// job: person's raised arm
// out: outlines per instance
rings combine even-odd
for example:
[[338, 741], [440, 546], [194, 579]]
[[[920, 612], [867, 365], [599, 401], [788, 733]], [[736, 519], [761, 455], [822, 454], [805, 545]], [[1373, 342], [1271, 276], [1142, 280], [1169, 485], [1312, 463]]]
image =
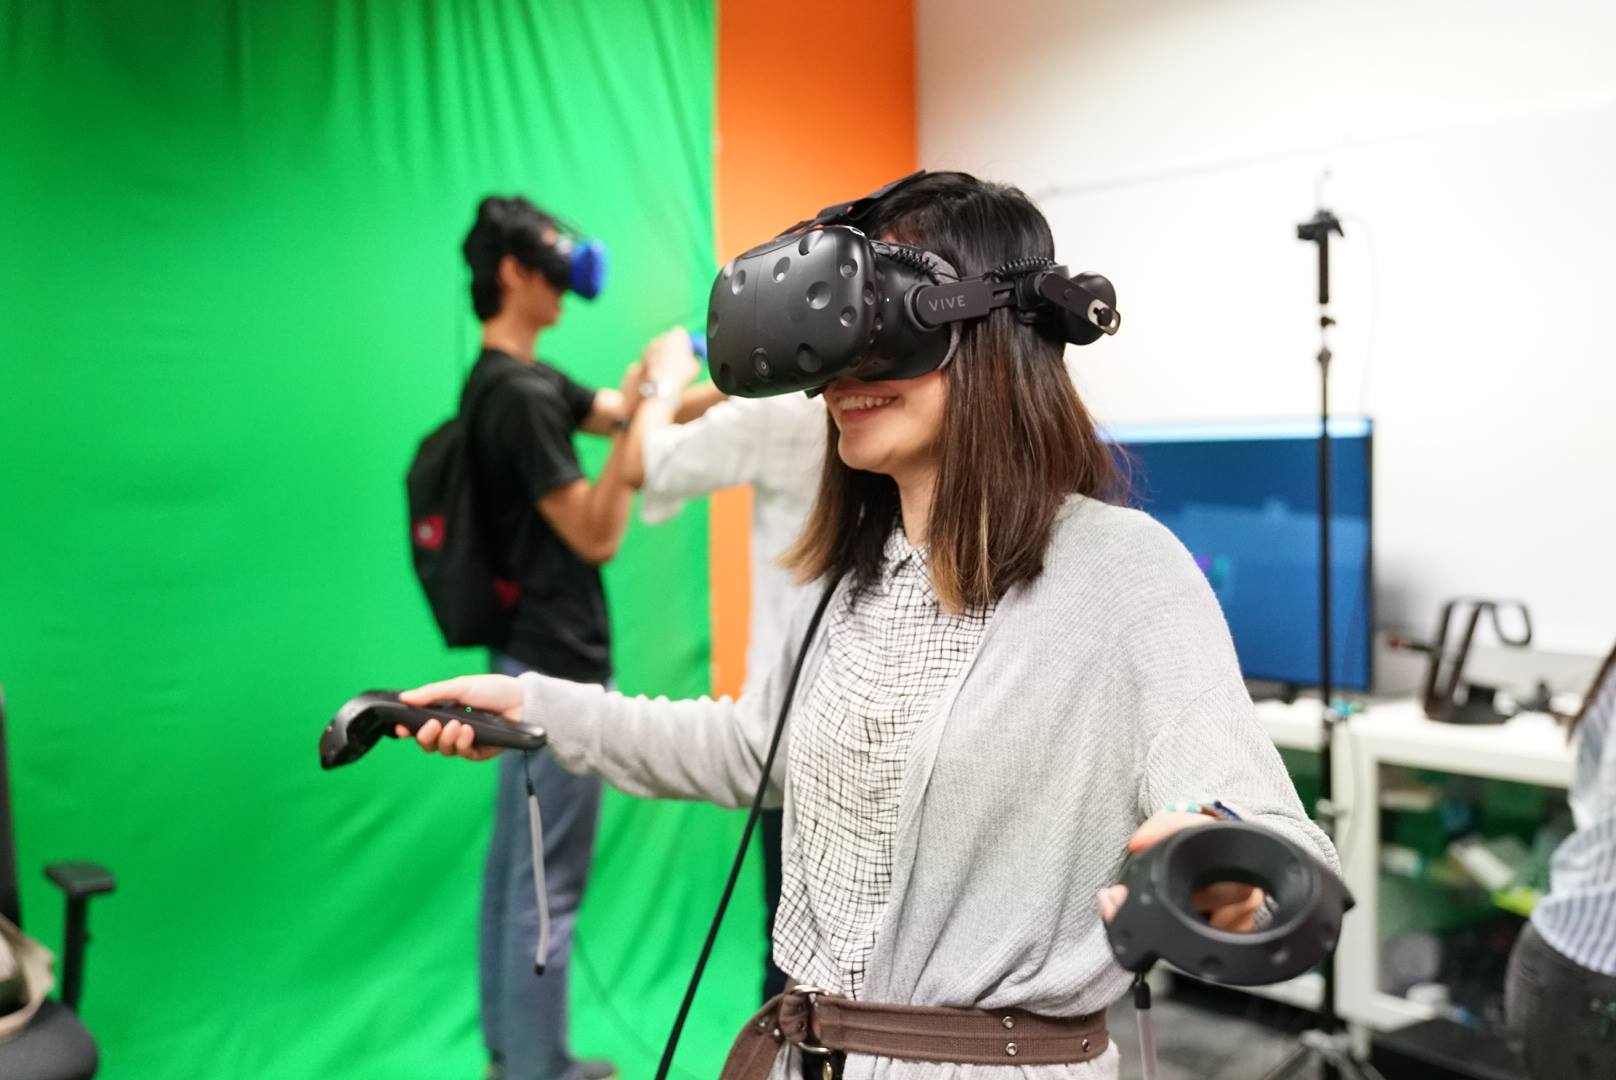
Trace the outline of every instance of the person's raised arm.
[[733, 486], [752, 483], [758, 479], [757, 471], [766, 458], [763, 442], [772, 436], [767, 429], [769, 402], [735, 399], [721, 402], [693, 421], [661, 428], [645, 435], [641, 454], [627, 462], [629, 481], [644, 492], [649, 504], [688, 499]]
[[[613, 435], [627, 426], [645, 394], [644, 389], [649, 380], [642, 364], [637, 362], [630, 368], [621, 388], [602, 388], [594, 391], [587, 413], [579, 425], [581, 430], [594, 435]], [[684, 424], [699, 417], [727, 396], [710, 381], [683, 388], [673, 418], [673, 424]]]
[[[626, 429], [614, 433], [612, 448], [602, 472], [593, 484], [581, 478], [546, 493], [538, 501], [538, 511], [567, 546], [584, 561], [601, 564], [614, 556], [628, 525], [634, 489], [629, 479], [628, 463], [640, 461], [645, 435], [672, 422], [678, 404], [675, 394], [661, 394], [641, 400]], [[647, 374], [661, 384], [678, 388], [695, 374], [696, 362], [686, 332], [676, 328], [654, 338], [647, 348], [641, 362]]]
[[700, 383], [686, 388], [682, 394], [680, 404], [674, 418], [676, 424], [686, 424], [698, 419], [715, 406], [729, 397], [713, 383], [709, 381]]
[[589, 434], [607, 436], [614, 434], [633, 417], [631, 403], [637, 404], [633, 397], [618, 388], [600, 388], [594, 392], [589, 410], [579, 425], [579, 429]]

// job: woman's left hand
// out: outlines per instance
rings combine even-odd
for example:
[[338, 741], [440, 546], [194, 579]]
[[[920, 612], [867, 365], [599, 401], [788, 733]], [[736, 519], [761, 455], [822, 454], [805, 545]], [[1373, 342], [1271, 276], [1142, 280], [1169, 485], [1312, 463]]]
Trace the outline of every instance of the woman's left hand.
[[[1231, 931], [1249, 931], [1255, 929], [1255, 914], [1261, 907], [1265, 898], [1262, 890], [1254, 886], [1237, 882], [1217, 882], [1196, 891], [1192, 899], [1196, 910], [1206, 917], [1213, 928]], [[1218, 824], [1218, 820], [1206, 814], [1180, 811], [1166, 811], [1154, 815], [1145, 821], [1128, 840], [1129, 853], [1138, 853], [1182, 829]], [[1098, 891], [1097, 902], [1102, 917], [1107, 923], [1111, 920], [1127, 898], [1127, 886], [1118, 884]]]

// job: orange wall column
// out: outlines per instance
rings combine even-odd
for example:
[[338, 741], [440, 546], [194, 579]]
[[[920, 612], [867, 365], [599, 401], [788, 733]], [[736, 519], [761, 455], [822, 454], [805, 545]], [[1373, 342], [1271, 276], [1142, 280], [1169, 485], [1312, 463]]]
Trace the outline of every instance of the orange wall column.
[[[916, 169], [914, 19], [913, 0], [825, 0], [810, 6], [766, 0], [718, 0], [716, 219], [718, 256], [723, 261], [836, 201], [855, 197]], [[745, 678], [749, 603], [750, 489], [739, 488], [717, 494], [711, 500], [709, 522], [714, 694], [737, 694]]]

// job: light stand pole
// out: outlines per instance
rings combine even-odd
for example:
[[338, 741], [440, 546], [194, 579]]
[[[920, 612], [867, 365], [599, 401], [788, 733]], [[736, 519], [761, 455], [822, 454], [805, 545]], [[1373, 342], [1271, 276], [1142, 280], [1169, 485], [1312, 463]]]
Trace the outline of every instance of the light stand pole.
[[[1322, 734], [1320, 750], [1321, 795], [1315, 811], [1318, 822], [1333, 843], [1336, 832], [1336, 808], [1333, 799], [1332, 749], [1336, 725], [1343, 719], [1334, 702], [1332, 639], [1333, 633], [1331, 554], [1332, 494], [1329, 391], [1329, 367], [1332, 357], [1328, 344], [1328, 331], [1336, 322], [1329, 313], [1329, 236], [1345, 236], [1339, 218], [1321, 207], [1310, 220], [1297, 225], [1297, 239], [1317, 245], [1320, 346], [1317, 356], [1320, 380], [1317, 488], [1319, 499], [1319, 639]], [[1358, 1059], [1336, 1010], [1335, 949], [1326, 954], [1322, 967], [1322, 989], [1317, 1030], [1302, 1033], [1297, 1048], [1263, 1078], [1273, 1080], [1293, 1075], [1313, 1054], [1319, 1058], [1322, 1080], [1382, 1080], [1369, 1062]], [[1372, 812], [1372, 808], [1356, 807], [1355, 813]]]

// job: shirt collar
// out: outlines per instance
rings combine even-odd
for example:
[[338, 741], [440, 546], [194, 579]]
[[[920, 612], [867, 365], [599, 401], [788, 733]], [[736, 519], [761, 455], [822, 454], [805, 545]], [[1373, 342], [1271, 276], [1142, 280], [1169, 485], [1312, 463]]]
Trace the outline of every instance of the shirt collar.
[[899, 574], [918, 573], [925, 589], [931, 593], [928, 554], [926, 547], [916, 547], [909, 542], [900, 521], [895, 524], [884, 544], [878, 585], [882, 592], [887, 591]]

